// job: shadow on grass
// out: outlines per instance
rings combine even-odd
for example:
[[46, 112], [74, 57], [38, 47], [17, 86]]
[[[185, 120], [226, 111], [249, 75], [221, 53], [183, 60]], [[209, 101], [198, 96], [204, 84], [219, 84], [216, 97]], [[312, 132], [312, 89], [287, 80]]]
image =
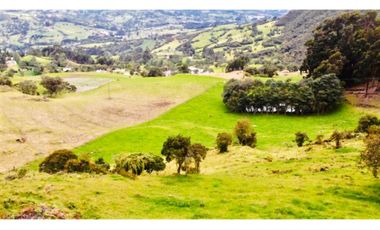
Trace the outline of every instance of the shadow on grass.
[[[355, 190], [347, 188], [337, 187], [327, 189], [327, 191], [335, 195], [337, 195], [345, 198], [350, 199], [372, 203], [378, 205], [380, 205], [380, 182], [369, 186], [366, 186], [360, 191]], [[380, 206], [376, 206], [379, 208], [380, 210]]]

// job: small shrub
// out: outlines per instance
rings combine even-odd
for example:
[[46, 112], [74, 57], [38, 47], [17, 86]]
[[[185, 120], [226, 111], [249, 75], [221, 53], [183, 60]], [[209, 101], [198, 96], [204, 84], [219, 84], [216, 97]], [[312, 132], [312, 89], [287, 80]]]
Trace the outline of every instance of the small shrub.
[[304, 142], [309, 140], [309, 138], [306, 133], [298, 132], [295, 135], [295, 141], [298, 147], [302, 147], [304, 143]]
[[106, 162], [105, 162], [103, 158], [98, 158], [95, 162], [96, 165], [108, 171], [110, 169], [110, 165]]
[[330, 140], [334, 140], [335, 142], [335, 148], [338, 149], [341, 147], [341, 141], [343, 138], [343, 133], [336, 130], [335, 130], [332, 135], [331, 134]]
[[65, 165], [64, 170], [68, 173], [88, 173], [105, 174], [107, 173], [109, 168], [108, 169], [104, 167], [104, 164], [109, 164], [105, 163], [105, 161], [103, 165], [99, 165], [94, 163], [89, 160], [85, 159], [70, 159]]
[[164, 76], [164, 75], [161, 69], [157, 67], [154, 67], [150, 69], [149, 70], [146, 74], [144, 74], [145, 76], [143, 77], [155, 77]]
[[116, 160], [116, 171], [118, 172], [122, 172], [121, 175], [123, 175], [123, 171], [130, 172], [134, 175], [140, 175], [144, 171], [151, 173], [154, 171], [161, 171], [165, 169], [165, 164], [162, 158], [158, 156], [148, 153], [134, 153], [136, 154], [125, 155], [119, 156]]
[[315, 144], [320, 145], [322, 145], [324, 141], [323, 138], [325, 137], [322, 135], [317, 135], [316, 138]]
[[10, 78], [6, 77], [0, 77], [0, 85], [7, 86], [12, 86], [12, 80], [11, 82]]
[[342, 139], [351, 139], [356, 137], [356, 136], [353, 131], [343, 131], [342, 133], [341, 131]]
[[380, 119], [375, 116], [369, 115], [365, 115], [359, 119], [358, 126], [355, 131], [358, 132], [363, 132], [368, 133], [368, 128], [373, 125], [380, 125]]
[[360, 158], [361, 158], [361, 162], [371, 170], [374, 177], [377, 178], [378, 176], [378, 172], [380, 165], [380, 135], [371, 135], [366, 138], [365, 142], [366, 146], [365, 150], [362, 152]]
[[227, 133], [218, 133], [216, 141], [217, 147], [220, 153], [227, 152], [228, 150], [228, 146], [232, 144], [232, 135]]
[[87, 161], [76, 159], [71, 159], [67, 161], [65, 165], [64, 170], [69, 173], [80, 172], [84, 172], [88, 170], [89, 168], [89, 163]]
[[44, 172], [52, 174], [57, 172], [64, 171], [66, 163], [70, 160], [73, 159], [78, 159], [78, 157], [69, 150], [63, 149], [61, 150], [57, 150], [47, 157], [45, 159], [39, 166], [39, 170], [40, 172]]
[[252, 126], [249, 120], [247, 119], [241, 119], [243, 120], [239, 120], [236, 125], [234, 130], [236, 135], [238, 139], [240, 144], [244, 146], [244, 145], [252, 147], [255, 147], [256, 145], [257, 140], [256, 139], [256, 133], [253, 131]]
[[21, 168], [17, 170], [17, 178], [20, 179], [24, 177], [24, 175], [25, 177], [28, 171], [26, 168]]
[[380, 136], [380, 125], [371, 125], [368, 129], [368, 135], [376, 135]]
[[32, 95], [36, 95], [37, 91], [37, 86], [35, 82], [31, 80], [25, 80], [27, 81], [23, 81], [18, 84], [18, 87], [21, 92], [25, 94]]

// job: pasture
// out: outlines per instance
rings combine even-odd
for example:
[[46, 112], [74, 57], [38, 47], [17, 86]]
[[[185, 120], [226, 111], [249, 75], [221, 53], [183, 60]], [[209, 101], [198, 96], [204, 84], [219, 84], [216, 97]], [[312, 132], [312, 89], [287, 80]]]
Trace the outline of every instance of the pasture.
[[[179, 76], [171, 78], [156, 78], [144, 79], [139, 77], [135, 78], [129, 78], [123, 75], [107, 74], [83, 73], [77, 74], [71, 73], [57, 75], [73, 81], [79, 81], [86, 88], [94, 88], [91, 90], [62, 95], [57, 98], [51, 98], [45, 99], [40, 96], [34, 96], [24, 95], [15, 90], [1, 92], [0, 103], [0, 143], [2, 147], [0, 157], [0, 172], [8, 170], [14, 167], [18, 167], [30, 161], [43, 156], [56, 149], [63, 148], [72, 148], [80, 145], [100, 135], [116, 129], [140, 123], [151, 119], [161, 114], [171, 108], [201, 93], [221, 80], [216, 78], [204, 77]], [[39, 81], [39, 77], [15, 78], [15, 81], [30, 79]], [[26, 143], [15, 142], [20, 138], [26, 138]]]
[[[39, 160], [25, 166], [27, 172], [24, 177], [12, 180], [6, 179], [12, 172], [0, 175], [1, 196], [0, 217], [15, 217], [23, 208], [46, 206], [56, 208], [64, 212], [67, 218], [103, 218], [118, 219], [122, 218], [221, 219], [286, 218], [284, 219], [305, 218], [340, 219], [379, 218], [379, 183], [367, 170], [358, 167], [358, 157], [363, 148], [362, 137], [344, 141], [342, 148], [337, 150], [329, 145], [297, 148], [293, 141], [295, 132], [300, 131], [306, 132], [313, 140], [320, 133], [327, 138], [333, 130], [350, 130], [354, 129], [360, 116], [367, 111], [347, 104], [331, 114], [301, 116], [232, 114], [227, 111], [221, 100], [223, 80], [219, 78], [192, 76], [179, 76], [168, 78], [136, 78], [117, 80], [119, 77], [98, 75], [102, 79], [108, 77], [112, 78], [112, 100], [106, 100], [107, 86], [80, 93], [87, 100], [93, 97], [97, 104], [101, 104], [103, 100], [110, 103], [123, 95], [123, 101], [127, 100], [127, 95], [134, 95], [134, 99], [144, 97], [142, 101], [152, 103], [150, 96], [155, 99], [169, 97], [173, 99], [182, 96], [182, 105], [165, 107], [168, 111], [149, 121], [111, 132], [95, 139], [75, 149], [76, 154], [88, 153], [93, 157], [103, 157], [111, 163], [117, 154], [136, 152], [151, 152], [159, 155], [164, 140], [170, 135], [182, 134], [191, 137], [193, 142], [199, 142], [207, 145], [210, 149], [206, 158], [201, 164], [201, 175], [175, 175], [175, 162], [169, 163], [164, 171], [150, 175], [144, 174], [135, 180], [118, 175], [68, 174], [48, 175], [37, 171]], [[237, 120], [242, 118], [250, 118], [257, 133], [258, 145], [255, 149], [233, 145], [228, 153], [220, 154], [214, 149], [217, 132], [231, 132]], [[57, 101], [74, 100], [76, 94], [57, 99]], [[99, 118], [107, 120], [111, 119], [111, 114], [105, 114]], [[86, 113], [89, 119], [93, 119], [90, 113]], [[152, 110], [143, 110], [146, 114]]]
[[219, 132], [232, 132], [236, 121], [243, 118], [247, 118], [251, 120], [257, 133], [259, 149], [281, 151], [285, 148], [290, 148], [296, 146], [293, 142], [295, 133], [299, 131], [306, 132], [310, 138], [314, 138], [318, 135], [325, 135], [327, 138], [335, 129], [342, 130], [353, 130], [356, 126], [359, 118], [364, 112], [348, 105], [342, 106], [339, 110], [329, 114], [300, 116], [288, 115], [288, 116], [269, 114], [252, 115], [248, 114], [237, 114], [228, 112], [223, 103], [221, 98], [223, 83], [219, 83], [201, 95], [183, 104], [172, 109], [168, 112], [155, 119], [136, 126], [114, 131], [89, 142], [75, 150], [79, 153], [89, 153], [95, 157], [103, 157], [108, 160], [113, 160], [113, 157], [121, 153], [138, 152], [151, 152], [159, 155], [164, 140], [170, 135], [180, 134], [191, 137], [192, 141], [202, 143], [209, 147], [215, 147], [215, 138]]

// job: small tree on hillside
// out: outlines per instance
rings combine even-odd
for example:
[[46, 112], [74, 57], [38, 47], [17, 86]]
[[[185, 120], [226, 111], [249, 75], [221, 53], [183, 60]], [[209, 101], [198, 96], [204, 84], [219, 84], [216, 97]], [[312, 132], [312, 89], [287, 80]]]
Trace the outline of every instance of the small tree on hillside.
[[239, 70], [243, 70], [245, 67], [249, 62], [249, 58], [247, 57], [240, 57], [235, 59], [229, 63], [228, 64], [226, 68], [226, 72], [230, 72]]
[[155, 77], [164, 76], [164, 75], [161, 69], [157, 67], [154, 67], [150, 69], [149, 70], [146, 74], [146, 77]]
[[178, 166], [177, 171], [178, 174], [180, 174], [182, 166], [186, 159], [189, 155], [190, 141], [190, 137], [184, 137], [180, 135], [176, 135], [178, 136], [170, 136], [164, 143], [161, 152], [161, 154], [165, 156], [166, 157], [166, 161], [169, 162], [173, 160], [176, 160]]
[[179, 65], [178, 63], [177, 69], [179, 73], [190, 73], [190, 70], [188, 65], [184, 63], [180, 63]]
[[335, 148], [338, 149], [341, 147], [341, 141], [343, 138], [343, 133], [336, 130], [335, 130], [332, 135], [331, 134], [330, 140], [334, 140], [335, 142]]
[[200, 162], [204, 159], [205, 159], [207, 153], [207, 149], [204, 145], [197, 143], [193, 144], [192, 144], [189, 149], [189, 157], [193, 158], [195, 163], [195, 172], [198, 173], [200, 172]]
[[241, 119], [243, 120], [239, 120], [236, 125], [234, 130], [236, 135], [238, 139], [240, 144], [252, 147], [255, 147], [256, 145], [256, 133], [253, 131], [251, 123], [248, 119]]
[[365, 150], [361, 154], [361, 162], [363, 163], [371, 170], [374, 177], [377, 178], [380, 165], [380, 135], [370, 135], [365, 141], [366, 146]]
[[219, 133], [217, 136], [216, 143], [220, 153], [227, 152], [228, 150], [228, 146], [232, 144], [232, 135], [228, 133]]
[[265, 63], [263, 67], [260, 70], [261, 72], [271, 78], [272, 77], [276, 75], [278, 70], [277, 66], [271, 63]]
[[295, 135], [295, 142], [296, 142], [298, 147], [302, 147], [305, 141], [309, 140], [309, 138], [306, 133], [298, 132]]

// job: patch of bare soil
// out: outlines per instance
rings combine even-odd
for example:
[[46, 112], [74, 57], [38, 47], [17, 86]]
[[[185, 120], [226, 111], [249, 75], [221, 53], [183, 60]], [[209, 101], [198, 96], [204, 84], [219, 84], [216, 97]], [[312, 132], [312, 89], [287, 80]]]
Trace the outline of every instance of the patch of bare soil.
[[378, 113], [380, 113], [380, 92], [376, 91], [374, 91], [366, 96], [362, 93], [352, 92], [353, 91], [348, 91], [345, 93], [345, 97], [349, 103], [357, 107], [361, 108]]
[[169, 109], [203, 92], [208, 86], [188, 84], [173, 86], [161, 92], [147, 92], [126, 84], [118, 86], [128, 88], [119, 88], [111, 94], [111, 98], [108, 97], [107, 90], [102, 90], [86, 95], [79, 94], [45, 100], [41, 97], [24, 95], [14, 90], [0, 93], [0, 172], [4, 172], [21, 166], [29, 162], [47, 155], [55, 150], [65, 148], [71, 149], [81, 145], [103, 134], [120, 128], [138, 124], [154, 118], [165, 112]]
[[153, 103], [154, 108], [155, 107], [159, 107], [158, 108], [170, 106], [172, 103], [173, 102], [166, 101], [162, 101], [164, 102], [159, 102]]
[[[232, 71], [234, 72], [224, 73], [213, 73], [205, 74], [208, 76], [218, 77], [226, 79], [243, 79], [244, 77], [244, 71]], [[203, 75], [205, 75], [204, 73]]]

